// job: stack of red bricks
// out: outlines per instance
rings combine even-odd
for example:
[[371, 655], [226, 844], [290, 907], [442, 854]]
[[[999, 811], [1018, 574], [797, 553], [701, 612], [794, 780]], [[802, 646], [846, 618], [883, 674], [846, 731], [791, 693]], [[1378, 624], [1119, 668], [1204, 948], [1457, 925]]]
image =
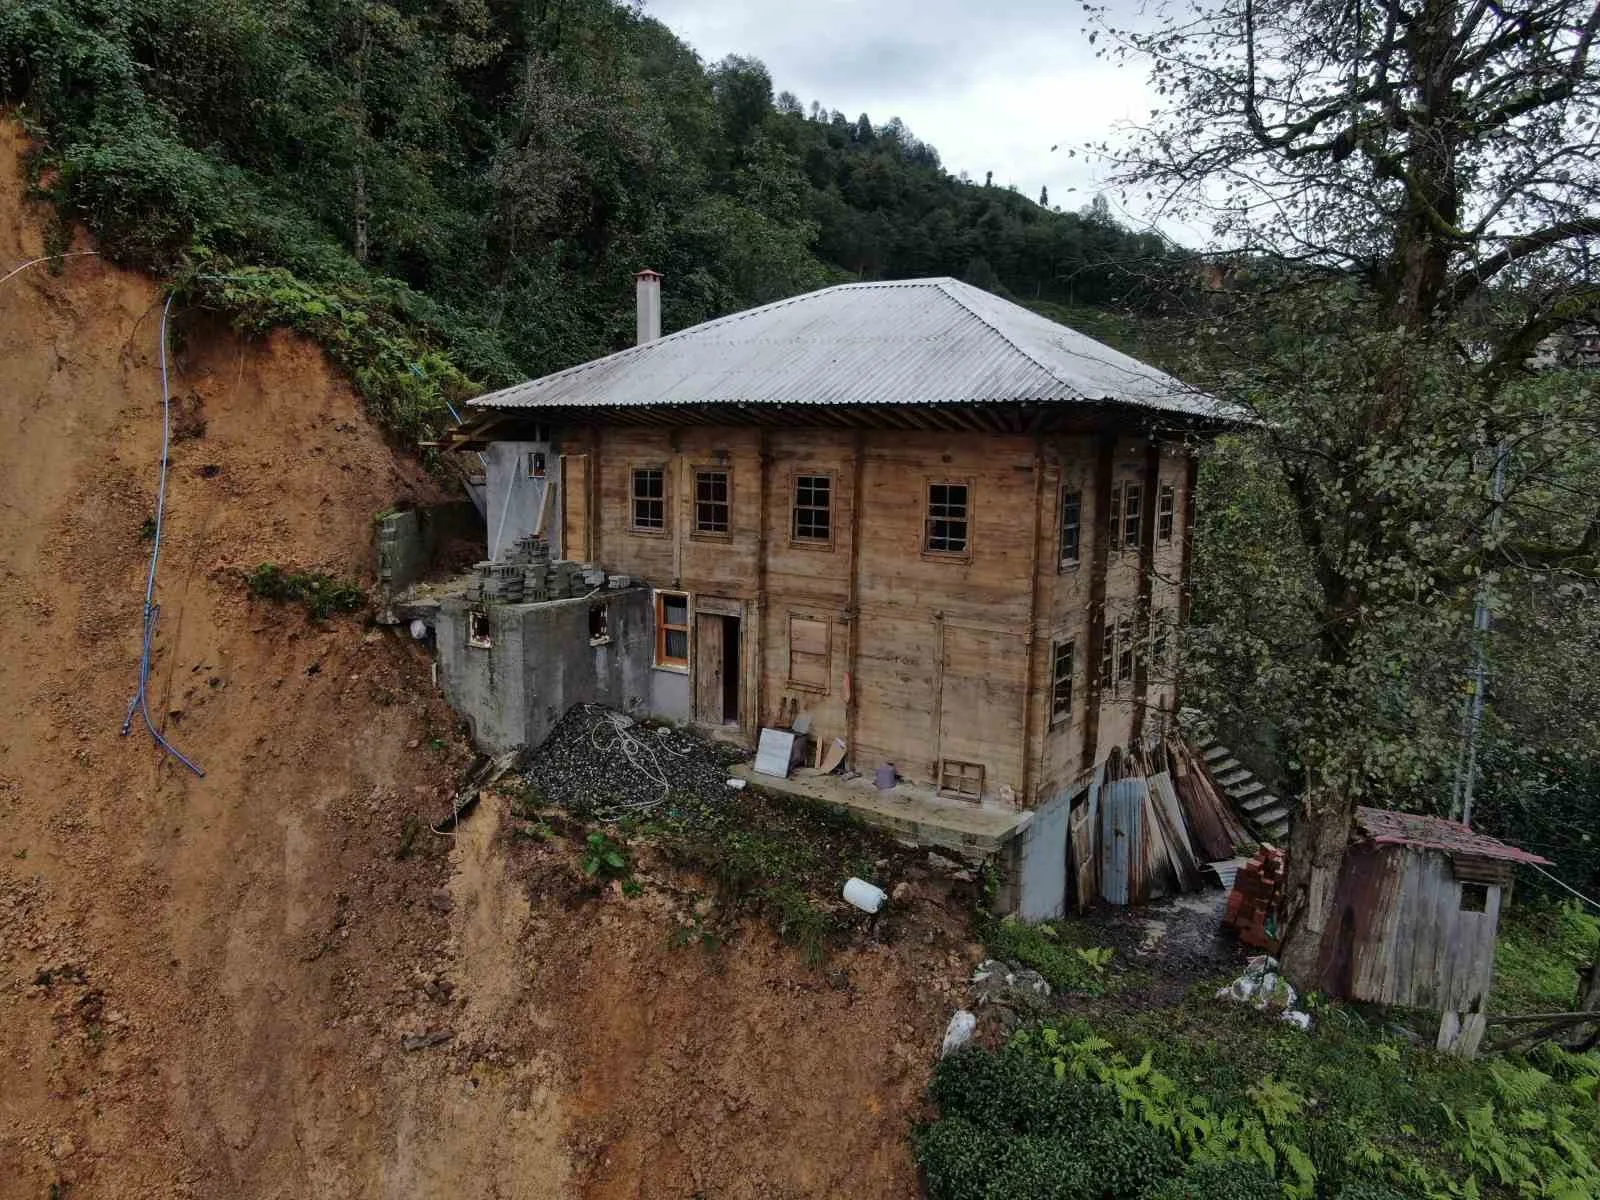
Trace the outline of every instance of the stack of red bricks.
[[1285, 859], [1282, 850], [1264, 845], [1249, 863], [1239, 869], [1229, 898], [1224, 924], [1235, 930], [1242, 944], [1260, 949], [1275, 950], [1278, 942], [1277, 918], [1285, 877]]

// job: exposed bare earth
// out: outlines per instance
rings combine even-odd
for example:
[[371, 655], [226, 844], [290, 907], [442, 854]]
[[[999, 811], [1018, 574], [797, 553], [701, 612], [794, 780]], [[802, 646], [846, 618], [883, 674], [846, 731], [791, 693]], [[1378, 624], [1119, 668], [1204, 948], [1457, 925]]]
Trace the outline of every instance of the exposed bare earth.
[[[181, 313], [175, 369], [180, 434], [173, 451], [151, 711], [208, 772], [198, 780], [119, 728], [135, 676], [159, 441], [158, 288], [87, 256], [0, 284], [0, 852], [0, 1199], [62, 1197], [901, 1197], [918, 1191], [905, 1137], [967, 953], [948, 919], [889, 946], [865, 945], [816, 970], [753, 929], [719, 953], [669, 943], [682, 902], [664, 873], [639, 901], [581, 891], [566, 844], [511, 844], [493, 799], [450, 840], [429, 833], [468, 758], [417, 647], [351, 618], [317, 625], [296, 610], [248, 599], [240, 573], [264, 560], [368, 579], [372, 514], [434, 490], [417, 465], [388, 446], [317, 350], [287, 335], [249, 343], [199, 314]], [[44, 215], [23, 203], [15, 128], [0, 121], [0, 272], [43, 252]], [[449, 1033], [450, 1039], [408, 1052], [403, 1037]]]

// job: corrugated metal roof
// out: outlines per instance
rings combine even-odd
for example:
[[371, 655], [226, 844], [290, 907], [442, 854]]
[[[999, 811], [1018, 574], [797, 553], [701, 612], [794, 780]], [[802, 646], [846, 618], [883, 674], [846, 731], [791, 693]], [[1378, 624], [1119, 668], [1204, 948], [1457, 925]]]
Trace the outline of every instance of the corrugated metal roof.
[[1356, 811], [1356, 824], [1362, 833], [1378, 845], [1401, 845], [1524, 863], [1548, 864], [1550, 860], [1473, 831], [1465, 824], [1440, 818], [1362, 807]]
[[636, 347], [486, 395], [471, 402], [479, 408], [600, 407], [706, 404], [812, 404], [816, 405], [1113, 402], [1232, 421], [1241, 415], [1155, 368], [1019, 306], [952, 278], [847, 284], [817, 291], [701, 324]]

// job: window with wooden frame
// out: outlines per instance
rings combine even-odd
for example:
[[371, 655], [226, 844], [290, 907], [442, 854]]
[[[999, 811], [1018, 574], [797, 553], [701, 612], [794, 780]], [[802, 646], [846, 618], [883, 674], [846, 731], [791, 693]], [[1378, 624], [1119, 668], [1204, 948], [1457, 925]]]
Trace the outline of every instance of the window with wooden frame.
[[633, 531], [648, 533], [664, 533], [667, 527], [666, 476], [665, 467], [635, 467], [631, 474], [631, 516], [630, 527]]
[[788, 682], [792, 687], [826, 693], [830, 679], [830, 626], [828, 621], [810, 617], [791, 615], [789, 621], [789, 657]]
[[1122, 549], [1138, 549], [1142, 512], [1142, 486], [1134, 484], [1125, 484], [1124, 489], [1123, 532]]
[[939, 792], [943, 794], [975, 802], [982, 801], [984, 770], [983, 764], [947, 759], [941, 761]]
[[689, 596], [685, 592], [657, 591], [655, 597], [656, 644], [655, 665], [660, 668], [687, 670], [689, 663], [689, 639], [690, 635]]
[[1058, 547], [1060, 568], [1068, 569], [1076, 566], [1080, 563], [1082, 494], [1081, 490], [1064, 487], [1060, 490], [1059, 513], [1059, 530]]
[[1172, 627], [1172, 612], [1168, 609], [1158, 609], [1152, 615], [1150, 626], [1150, 649], [1149, 666], [1152, 671], [1163, 671], [1168, 665], [1168, 656], [1170, 648], [1169, 637]]
[[492, 648], [492, 633], [487, 611], [480, 608], [469, 609], [468, 620], [468, 645], [477, 648]]
[[833, 494], [833, 477], [827, 474], [795, 474], [793, 478], [793, 499], [791, 529], [791, 538], [794, 543], [820, 548], [831, 547], [833, 539], [832, 504]]
[[729, 470], [721, 467], [696, 468], [694, 473], [695, 487], [694, 532], [697, 536], [724, 538], [729, 535], [731, 527], [731, 483]]
[[1175, 514], [1175, 488], [1169, 484], [1163, 484], [1160, 488], [1158, 499], [1157, 524], [1157, 538], [1164, 543], [1170, 543], [1174, 537]]
[[1099, 685], [1105, 691], [1113, 690], [1115, 681], [1116, 629], [1116, 622], [1103, 615], [1103, 625], [1101, 637], [1101, 659], [1099, 667]]
[[929, 481], [926, 485], [926, 507], [924, 552], [930, 555], [965, 558], [969, 555], [970, 495], [970, 484], [957, 481]]
[[1106, 521], [1107, 531], [1107, 545], [1109, 550], [1114, 552], [1121, 548], [1122, 529], [1124, 509], [1124, 496], [1125, 484], [1118, 482], [1112, 485], [1110, 493], [1108, 513]]
[[1124, 615], [1117, 621], [1117, 653], [1116, 678], [1119, 684], [1124, 681], [1131, 681], [1134, 675], [1136, 655], [1134, 631], [1134, 623], [1131, 615]]
[[1067, 640], [1053, 643], [1052, 662], [1051, 722], [1055, 724], [1069, 718], [1071, 714], [1075, 660], [1075, 641]]

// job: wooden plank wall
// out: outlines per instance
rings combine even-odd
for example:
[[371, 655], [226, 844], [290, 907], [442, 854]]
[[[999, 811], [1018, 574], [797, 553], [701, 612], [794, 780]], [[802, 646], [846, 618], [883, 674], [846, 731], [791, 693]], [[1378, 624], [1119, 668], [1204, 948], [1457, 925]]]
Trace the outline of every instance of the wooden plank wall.
[[[567, 445], [592, 449], [593, 512], [568, 504], [593, 522], [592, 542], [607, 569], [641, 576], [653, 584], [742, 602], [745, 732], [773, 719], [786, 696], [812, 715], [819, 738], [852, 737], [851, 760], [860, 770], [891, 761], [910, 779], [935, 781], [941, 757], [984, 763], [987, 793], [1009, 788], [1030, 803], [1073, 778], [1083, 764], [1090, 703], [1091, 654], [1090, 569], [1096, 524], [1096, 437], [1069, 438], [1045, 445], [1028, 438], [916, 431], [758, 430], [728, 427], [607, 427], [571, 437]], [[927, 484], [946, 481], [969, 484], [971, 552], [960, 559], [923, 554]], [[826, 474], [833, 485], [832, 542], [825, 547], [797, 543], [791, 536], [793, 481], [796, 474]], [[829, 623], [830, 667], [826, 691], [797, 688], [787, 678], [791, 615]], [[716, 465], [731, 472], [732, 528], [725, 539], [693, 535], [694, 468]], [[669, 528], [658, 535], [631, 529], [632, 469], [661, 466], [668, 478]], [[1059, 636], [1076, 641], [1074, 707], [1069, 721], [1051, 724], [1052, 646]], [[1058, 571], [1059, 489], [1065, 480], [1083, 491], [1079, 567]], [[1105, 578], [1108, 611], [1116, 615], [1139, 600], [1138, 552], [1109, 555]], [[1152, 604], [1176, 604], [1182, 537], [1156, 547]], [[1101, 752], [1131, 733], [1131, 694], [1127, 683], [1099, 713]], [[1147, 458], [1144, 438], [1121, 438], [1111, 446], [1116, 480], [1142, 482]], [[1160, 477], [1183, 486], [1188, 471], [1181, 452], [1161, 454]], [[1180, 492], [1177, 525], [1186, 509]]]
[[[1035, 643], [1035, 675], [1041, 695], [1030, 737], [1036, 748], [1038, 793], [1047, 797], [1076, 777], [1083, 765], [1084, 740], [1093, 736], [1091, 710], [1094, 705], [1094, 671], [1099, 651], [1096, 622], [1091, 619], [1096, 602], [1095, 559], [1102, 552], [1106, 497], [1097, 485], [1101, 438], [1087, 436], [1059, 441], [1046, 449], [1044, 503], [1048, 510], [1040, 524], [1040, 580], [1039, 631]], [[1069, 717], [1053, 722], [1051, 695], [1054, 643], [1065, 640], [1074, 643], [1073, 703]], [[1060, 499], [1063, 489], [1080, 493], [1080, 556], [1077, 564], [1063, 566], [1060, 559]]]
[[1461, 910], [1461, 886], [1445, 853], [1399, 847], [1353, 849], [1339, 876], [1337, 908], [1324, 936], [1322, 963], [1324, 987], [1332, 994], [1373, 1002], [1444, 1011], [1480, 1011], [1492, 980], [1496, 932], [1504, 890], [1498, 885], [1487, 885], [1488, 899], [1484, 913]]

